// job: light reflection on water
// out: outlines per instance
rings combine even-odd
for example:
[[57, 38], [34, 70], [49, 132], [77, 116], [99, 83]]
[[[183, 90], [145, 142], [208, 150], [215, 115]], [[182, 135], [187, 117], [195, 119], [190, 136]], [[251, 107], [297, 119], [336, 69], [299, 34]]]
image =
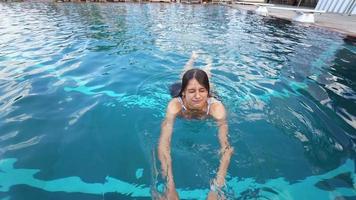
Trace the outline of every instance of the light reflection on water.
[[[152, 152], [156, 146], [161, 121], [170, 96], [167, 88], [179, 78], [182, 68], [193, 50], [201, 52], [196, 66], [203, 66], [208, 58], [213, 59], [212, 80], [218, 98], [224, 102], [229, 114], [230, 139], [235, 151], [229, 171], [229, 181], [236, 197], [248, 199], [260, 196], [268, 198], [263, 189], [251, 189], [250, 180], [260, 188], [271, 188], [279, 198], [300, 198], [292, 191], [298, 180], [306, 188], [310, 177], [318, 177], [313, 184], [322, 181], [322, 174], [332, 174], [328, 183], [310, 190], [310, 194], [316, 197], [354, 196], [354, 170], [356, 114], [355, 97], [355, 73], [356, 51], [355, 42], [343, 36], [320, 29], [303, 27], [286, 21], [241, 13], [237, 10], [215, 5], [146, 4], [88, 4], [0, 3], [0, 10], [0, 159], [17, 158], [15, 168], [26, 169], [40, 169], [34, 177], [39, 180], [56, 180], [68, 177], [80, 177], [84, 183], [103, 183], [106, 176], [134, 184], [141, 184], [147, 187], [152, 183], [153, 159]], [[208, 186], [218, 162], [216, 128], [212, 122], [184, 122], [177, 122], [172, 145], [177, 187], [189, 191], [200, 189], [200, 196]], [[76, 198], [68, 194], [59, 197], [39, 191], [15, 184], [10, 190], [3, 191], [0, 196], [21, 199], [26, 196], [49, 198]], [[48, 190], [31, 183], [26, 184], [47, 191], [65, 191], [60, 189]], [[136, 178], [136, 169], [143, 169], [142, 177]], [[182, 191], [181, 197], [193, 195]], [[6, 179], [0, 179], [0, 185], [4, 185]]]

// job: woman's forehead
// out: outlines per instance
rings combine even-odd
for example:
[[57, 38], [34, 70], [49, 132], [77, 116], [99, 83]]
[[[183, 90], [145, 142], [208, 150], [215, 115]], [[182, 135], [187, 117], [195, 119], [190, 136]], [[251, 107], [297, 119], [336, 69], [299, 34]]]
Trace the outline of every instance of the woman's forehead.
[[204, 86], [200, 84], [197, 80], [193, 78], [194, 79], [189, 80], [187, 87], [187, 89], [192, 88], [206, 88]]

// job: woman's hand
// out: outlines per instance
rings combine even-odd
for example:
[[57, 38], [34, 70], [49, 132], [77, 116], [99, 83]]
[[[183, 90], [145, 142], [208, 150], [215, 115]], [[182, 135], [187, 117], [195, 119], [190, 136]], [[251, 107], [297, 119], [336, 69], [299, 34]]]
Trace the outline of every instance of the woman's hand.
[[167, 190], [165, 195], [167, 200], [179, 200], [178, 194], [175, 188], [171, 188], [173, 189], [169, 189]]
[[225, 185], [225, 178], [218, 175], [217, 176], [216, 178], [212, 180], [209, 193], [208, 192], [207, 200], [223, 200], [227, 199], [225, 197], [222, 189]]
[[224, 195], [222, 194], [218, 194], [218, 192], [214, 191], [210, 191], [207, 197], [207, 200], [224, 200], [226, 199]]
[[211, 191], [210, 191], [207, 197], [207, 200], [217, 200], [218, 199], [218, 195], [217, 192]]
[[178, 194], [175, 188], [176, 187], [168, 187], [163, 195], [163, 196], [160, 197], [159, 200], [179, 200]]

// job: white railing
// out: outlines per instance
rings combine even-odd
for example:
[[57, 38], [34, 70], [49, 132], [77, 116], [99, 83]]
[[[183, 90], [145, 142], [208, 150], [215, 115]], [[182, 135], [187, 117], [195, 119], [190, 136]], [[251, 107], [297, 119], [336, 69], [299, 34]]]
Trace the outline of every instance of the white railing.
[[356, 14], [356, 0], [319, 0], [315, 9], [318, 10], [323, 10], [327, 12], [336, 13], [347, 14], [349, 15]]

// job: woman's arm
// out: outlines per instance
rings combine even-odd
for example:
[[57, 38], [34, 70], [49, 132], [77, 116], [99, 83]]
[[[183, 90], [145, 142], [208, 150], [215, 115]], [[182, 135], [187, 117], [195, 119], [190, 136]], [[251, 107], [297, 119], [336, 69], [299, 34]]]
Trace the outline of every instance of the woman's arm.
[[172, 164], [171, 153], [170, 155], [171, 149], [171, 138], [173, 131], [173, 127], [176, 115], [177, 115], [178, 111], [176, 108], [174, 100], [172, 100], [168, 105], [167, 109], [166, 116], [161, 126], [161, 131], [158, 148], [158, 156], [161, 163], [162, 176], [167, 180], [166, 184], [167, 190], [165, 195], [166, 195], [165, 199], [178, 199], [178, 195], [176, 191], [173, 176]]
[[214, 184], [211, 189], [212, 189], [209, 194], [208, 199], [213, 199], [217, 197], [217, 191], [225, 185], [225, 178], [230, 161], [230, 159], [233, 153], [233, 149], [230, 145], [228, 139], [228, 126], [226, 120], [226, 112], [224, 107], [221, 103], [217, 103], [212, 110], [211, 114], [215, 119], [217, 122], [219, 128], [218, 132], [218, 136], [220, 145], [220, 163], [215, 179], [213, 180]]

